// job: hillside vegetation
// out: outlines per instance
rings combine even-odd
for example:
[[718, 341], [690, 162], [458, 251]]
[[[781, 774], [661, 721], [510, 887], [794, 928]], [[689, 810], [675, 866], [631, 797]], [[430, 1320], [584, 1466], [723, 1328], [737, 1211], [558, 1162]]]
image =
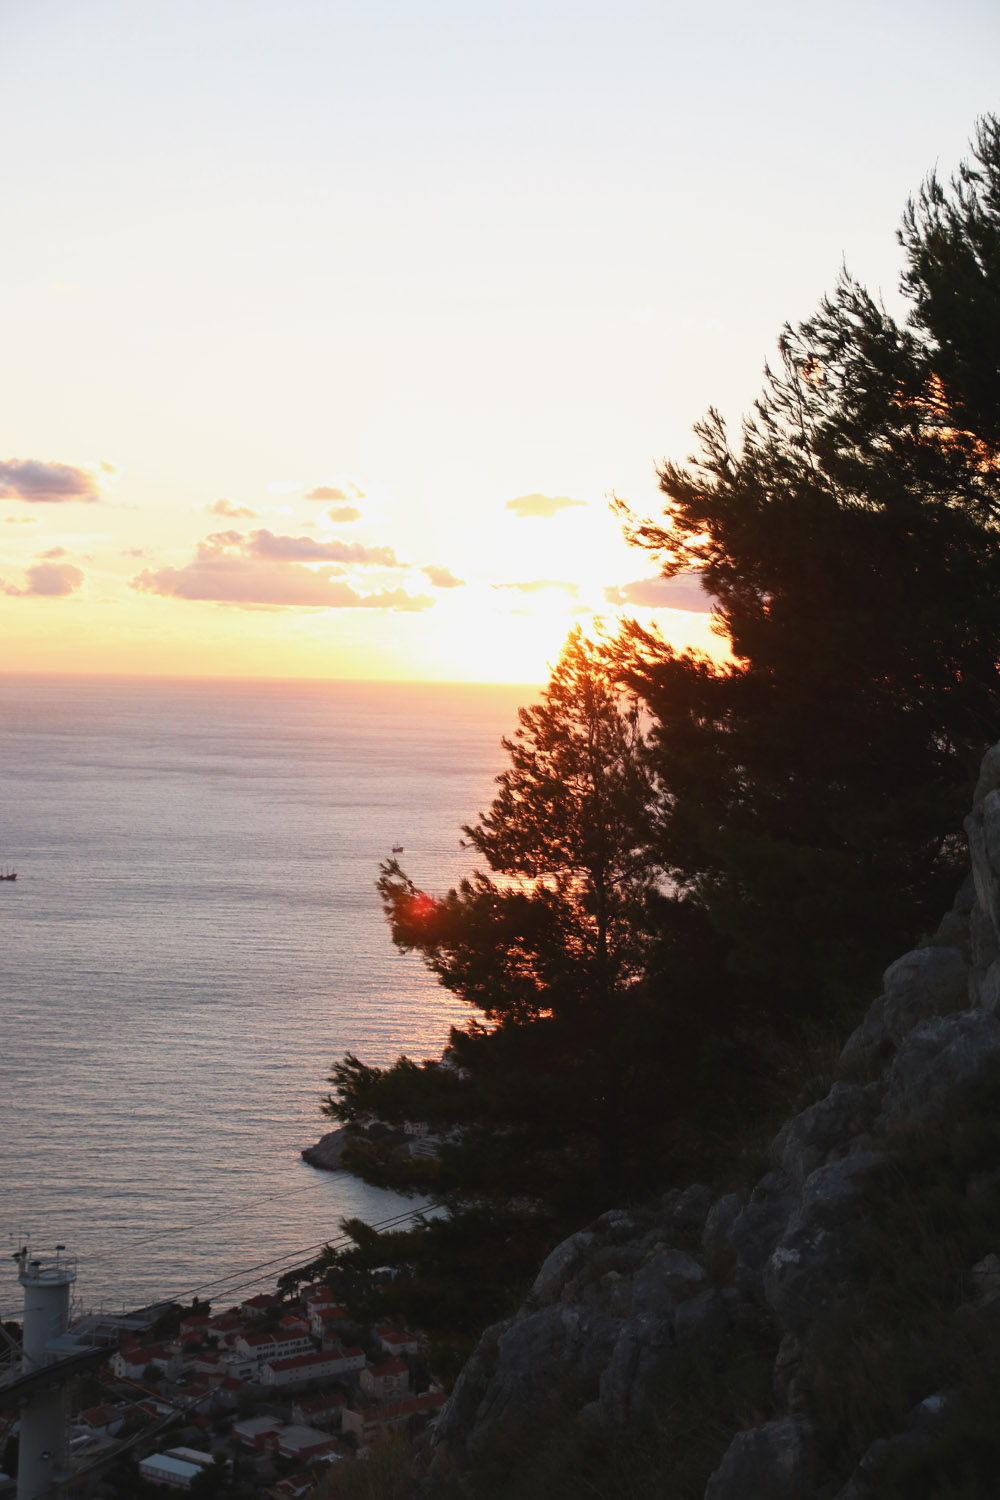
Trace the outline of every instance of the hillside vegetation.
[[[971, 1100], [967, 1134], [939, 1150], [905, 1112], [853, 1118], [844, 1141], [879, 1136], [857, 1197], [872, 1268], [864, 1292], [832, 1304], [821, 1338], [795, 1357], [763, 1278], [806, 1183], [782, 1166], [785, 1214], [757, 1265], [709, 1219], [727, 1197], [749, 1213], [767, 1139], [783, 1114], [827, 1097], [840, 1038], [858, 1022], [888, 962], [933, 928], [969, 865], [962, 828], [983, 754], [1000, 736], [1000, 548], [1000, 120], [981, 121], [968, 159], [949, 183], [932, 175], [908, 206], [900, 232], [907, 321], [894, 320], [847, 272], [811, 319], [782, 333], [779, 361], [734, 445], [715, 411], [699, 426], [696, 458], [662, 464], [663, 516], [644, 519], [619, 506], [629, 536], [667, 576], [698, 574], [729, 661], [676, 650], [634, 622], [612, 639], [572, 635], [538, 704], [521, 710], [494, 801], [464, 833], [486, 867], [445, 894], [420, 891], [395, 860], [384, 866], [379, 887], [395, 943], [417, 953], [471, 1011], [442, 1056], [375, 1069], [351, 1054], [334, 1066], [326, 1112], [353, 1132], [345, 1161], [372, 1182], [433, 1194], [446, 1214], [404, 1234], [378, 1235], [354, 1223], [354, 1246], [331, 1260], [346, 1294], [362, 1305], [375, 1266], [396, 1265], [390, 1312], [428, 1330], [441, 1374], [455, 1374], [486, 1323], [513, 1316], [540, 1261], [567, 1232], [603, 1214], [598, 1242], [634, 1244], [642, 1214], [656, 1254], [689, 1256], [667, 1273], [671, 1327], [697, 1299], [736, 1344], [701, 1345], [622, 1421], [603, 1410], [589, 1440], [579, 1426], [580, 1392], [551, 1408], [529, 1443], [521, 1415], [510, 1439], [534, 1454], [543, 1494], [587, 1493], [639, 1496], [635, 1431], [652, 1455], [673, 1454], [673, 1495], [756, 1493], [704, 1485], [737, 1430], [781, 1420], [794, 1487], [761, 1494], [833, 1494], [874, 1433], [897, 1422], [925, 1381], [923, 1347], [948, 1345], [933, 1368], [959, 1384], [989, 1340], [955, 1341], [945, 1266], [925, 1257], [909, 1280], [879, 1271], [879, 1247], [936, 1233], [983, 1170], [991, 1109]], [[458, 1459], [445, 1468], [456, 1495], [534, 1494], [499, 1447], [469, 1490]], [[993, 1243], [994, 1199], [942, 1254], [958, 1277]], [[439, 1138], [437, 1156], [417, 1158], [385, 1146], [369, 1126], [420, 1121]], [[561, 1281], [554, 1301], [528, 1305], [532, 1317], [562, 1302], [598, 1309], [608, 1326], [635, 1313]], [[704, 1181], [702, 1218], [649, 1207], [664, 1190]], [[598, 1406], [606, 1364], [561, 1350]], [[503, 1361], [502, 1342], [462, 1379], [483, 1398]], [[899, 1495], [917, 1493], [902, 1448], [882, 1465]], [[646, 1252], [629, 1266], [608, 1258], [592, 1284], [639, 1277]], [[986, 1358], [964, 1407], [978, 1412], [993, 1370]], [[805, 1405], [782, 1404], [779, 1360]], [[460, 1383], [440, 1431], [462, 1427]], [[984, 962], [967, 933], [958, 942], [937, 945]], [[573, 1440], [555, 1442], [558, 1409], [568, 1414]], [[912, 1350], [900, 1328], [922, 1306]], [[812, 1170], [855, 1153], [832, 1145]], [[688, 1430], [690, 1463], [676, 1458], [679, 1429]], [[541, 1452], [559, 1453], [562, 1477], [544, 1468]], [[967, 1153], [949, 1190], [951, 1153]]]

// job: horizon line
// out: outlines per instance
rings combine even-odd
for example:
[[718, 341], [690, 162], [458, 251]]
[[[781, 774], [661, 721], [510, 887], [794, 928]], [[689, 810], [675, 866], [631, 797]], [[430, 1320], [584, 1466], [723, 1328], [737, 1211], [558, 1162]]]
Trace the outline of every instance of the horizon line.
[[78, 671], [49, 668], [0, 668], [0, 683], [12, 679], [50, 679], [57, 680], [186, 683], [272, 684], [289, 685], [358, 684], [367, 686], [513, 688], [541, 688], [547, 679], [530, 680], [522, 679], [412, 678], [394, 678], [318, 676], [270, 676], [238, 674], [90, 671]]

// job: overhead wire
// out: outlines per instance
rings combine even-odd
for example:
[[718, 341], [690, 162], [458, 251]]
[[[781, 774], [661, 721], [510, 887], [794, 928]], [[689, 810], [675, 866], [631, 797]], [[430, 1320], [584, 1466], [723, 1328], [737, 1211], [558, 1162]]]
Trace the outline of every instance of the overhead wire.
[[[325, 1247], [338, 1248], [350, 1242], [350, 1236], [341, 1234], [337, 1236], [330, 1236], [306, 1246], [290, 1250], [256, 1263], [235, 1269], [223, 1275], [175, 1293], [156, 1298], [148, 1306], [169, 1302], [184, 1302], [208, 1290], [216, 1299], [228, 1296], [247, 1287], [277, 1278], [294, 1270], [305, 1269]], [[378, 1232], [401, 1227], [407, 1223], [414, 1222], [436, 1207], [432, 1202], [428, 1201], [419, 1206], [367, 1226]], [[20, 1315], [13, 1309], [3, 1316], [15, 1319]], [[136, 1242], [126, 1247], [131, 1251]]]
[[[337, 1248], [350, 1242], [350, 1235], [343, 1234], [338, 1237], [325, 1239], [315, 1243], [251, 1265], [177, 1293], [167, 1300], [182, 1302], [212, 1288], [224, 1288], [214, 1293], [219, 1297], [297, 1269], [302, 1269], [311, 1263], [311, 1259], [297, 1260], [299, 1256], [315, 1258], [315, 1253], [329, 1246]], [[419, 1207], [367, 1226], [378, 1232], [398, 1227], [421, 1218], [434, 1205], [427, 1203]], [[290, 1259], [294, 1259], [296, 1263], [279, 1272], [274, 1269]], [[253, 1276], [248, 1273], [263, 1272], [264, 1274]]]

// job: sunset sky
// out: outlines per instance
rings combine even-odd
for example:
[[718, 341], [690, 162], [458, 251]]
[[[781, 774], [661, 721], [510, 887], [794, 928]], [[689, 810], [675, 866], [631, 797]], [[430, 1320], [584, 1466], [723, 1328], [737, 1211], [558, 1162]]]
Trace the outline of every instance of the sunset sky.
[[0, 670], [540, 681], [571, 624], [634, 609], [679, 642], [708, 643], [705, 601], [691, 582], [654, 583], [648, 558], [625, 547], [605, 502], [612, 491], [651, 511], [657, 505], [655, 463], [691, 451], [690, 426], [712, 402], [734, 423], [751, 403], [783, 322], [808, 315], [843, 263], [897, 307], [897, 225], [907, 196], [934, 164], [947, 175], [963, 155], [977, 115], [1000, 107], [1000, 10], [993, 0], [832, 4], [577, 0], [154, 0], [6, 0], [0, 9], [4, 88], [0, 444]]

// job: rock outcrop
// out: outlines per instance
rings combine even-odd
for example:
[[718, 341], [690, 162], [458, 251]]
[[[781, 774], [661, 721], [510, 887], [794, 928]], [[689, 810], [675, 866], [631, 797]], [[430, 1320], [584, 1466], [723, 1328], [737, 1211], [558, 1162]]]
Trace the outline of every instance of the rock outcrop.
[[341, 1156], [347, 1141], [347, 1133], [345, 1128], [341, 1127], [323, 1135], [314, 1146], [303, 1148], [300, 1154], [305, 1162], [320, 1169], [333, 1171], [341, 1169]]
[[[824, 1097], [786, 1122], [771, 1145], [769, 1171], [744, 1195], [716, 1195], [702, 1185], [666, 1195], [658, 1209], [641, 1216], [612, 1212], [552, 1250], [518, 1314], [486, 1331], [426, 1442], [419, 1463], [426, 1496], [522, 1497], [527, 1467], [555, 1444], [570, 1457], [625, 1449], [632, 1440], [659, 1446], [657, 1462], [683, 1470], [691, 1401], [712, 1400], [715, 1425], [729, 1423], [697, 1488], [665, 1484], [656, 1494], [703, 1493], [706, 1500], [873, 1500], [889, 1467], [924, 1461], [960, 1400], [947, 1392], [956, 1370], [934, 1367], [934, 1336], [921, 1334], [923, 1291], [907, 1311], [905, 1277], [919, 1274], [924, 1245], [897, 1240], [953, 1233], [954, 1256], [976, 1241], [922, 1208], [925, 1188], [914, 1188], [905, 1174], [943, 1148], [950, 1128], [1000, 1076], [1000, 750], [988, 754], [967, 826], [973, 873], [933, 937], [886, 969], [883, 991], [843, 1048], [835, 1082]], [[981, 1244], [968, 1263], [925, 1283], [942, 1332], [974, 1352], [979, 1331], [1000, 1306], [1000, 1226], [996, 1243]], [[948, 1191], [987, 1227], [1000, 1198], [1000, 1162], [992, 1173], [987, 1162], [974, 1170], [956, 1164]], [[891, 1296], [900, 1298], [896, 1322], [909, 1320], [907, 1364], [892, 1351]], [[754, 1392], [724, 1408], [735, 1379], [749, 1368], [760, 1372]], [[898, 1382], [899, 1391], [880, 1390], [879, 1357]]]

